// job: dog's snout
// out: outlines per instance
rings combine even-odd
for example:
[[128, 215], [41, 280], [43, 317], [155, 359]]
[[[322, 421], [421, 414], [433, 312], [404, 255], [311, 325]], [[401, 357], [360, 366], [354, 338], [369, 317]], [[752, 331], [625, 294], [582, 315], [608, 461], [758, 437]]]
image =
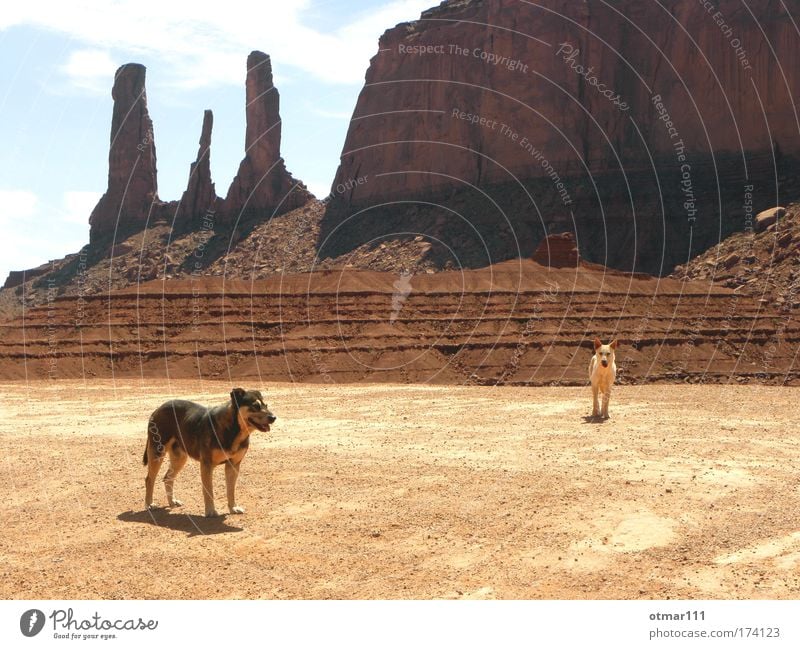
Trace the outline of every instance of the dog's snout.
[[604, 367], [607, 367], [608, 365], [608, 361], [607, 359], [603, 359], [601, 362]]
[[276, 421], [277, 417], [271, 414], [269, 414], [267, 419], [270, 424], [274, 423]]

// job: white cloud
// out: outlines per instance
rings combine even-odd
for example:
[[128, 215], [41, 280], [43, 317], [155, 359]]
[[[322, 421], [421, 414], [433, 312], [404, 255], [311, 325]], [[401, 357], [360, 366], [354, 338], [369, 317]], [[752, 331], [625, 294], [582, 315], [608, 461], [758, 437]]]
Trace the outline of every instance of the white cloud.
[[119, 65], [115, 64], [108, 52], [104, 50], [86, 49], [72, 52], [67, 61], [62, 67], [62, 71], [67, 75], [74, 86], [103, 94], [107, 93], [109, 83]]
[[[355, 14], [349, 23], [336, 30], [317, 31], [303, 23], [314, 9], [308, 0], [263, 0], [255, 4], [250, 0], [228, 0], [224, 3], [180, 0], [167, 2], [160, 0], [122, 0], [113, 3], [102, 0], [42, 0], [35, 3], [19, 3], [14, 13], [3, 17], [0, 28], [16, 24], [27, 24], [66, 34], [85, 48], [73, 54], [65, 69], [75, 83], [91, 79], [103, 69], [113, 71], [110, 50], [130, 61], [143, 54], [158, 57], [170, 72], [170, 83], [184, 87], [195, 87], [242, 82], [243, 57], [253, 48], [269, 52], [280, 75], [284, 68], [295, 68], [319, 80], [333, 84], [362, 84], [369, 58], [377, 52], [378, 39], [385, 29], [401, 21], [417, 19], [422, 10], [436, 4], [434, 0], [392, 0], [379, 9]], [[75, 74], [69, 71], [82, 71], [86, 74]]]
[[26, 190], [8, 190], [0, 189], [0, 224], [7, 226], [28, 219], [36, 213], [38, 202], [38, 197], [33, 192]]
[[88, 224], [88, 219], [91, 212], [98, 202], [101, 196], [99, 192], [83, 191], [69, 191], [64, 193], [63, 198], [63, 207], [61, 217], [64, 222], [84, 225]]

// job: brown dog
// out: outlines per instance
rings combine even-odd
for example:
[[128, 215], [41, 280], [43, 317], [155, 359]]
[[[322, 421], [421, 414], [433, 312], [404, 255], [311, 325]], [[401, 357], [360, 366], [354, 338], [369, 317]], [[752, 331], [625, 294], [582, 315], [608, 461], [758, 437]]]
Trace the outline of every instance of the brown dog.
[[201, 463], [201, 477], [206, 516], [218, 516], [214, 503], [212, 474], [215, 466], [225, 463], [227, 496], [229, 513], [241, 515], [245, 511], [235, 503], [235, 488], [241, 462], [249, 448], [249, 435], [255, 430], [267, 433], [276, 418], [269, 410], [259, 391], [236, 388], [230, 394], [230, 401], [224, 405], [209, 408], [187, 400], [172, 400], [163, 404], [153, 412], [149, 419], [147, 441], [143, 461], [148, 468], [145, 499], [146, 508], [152, 508], [154, 484], [165, 455], [169, 455], [170, 465], [164, 477], [165, 490], [170, 508], [182, 505], [173, 495], [174, 480], [190, 456]]

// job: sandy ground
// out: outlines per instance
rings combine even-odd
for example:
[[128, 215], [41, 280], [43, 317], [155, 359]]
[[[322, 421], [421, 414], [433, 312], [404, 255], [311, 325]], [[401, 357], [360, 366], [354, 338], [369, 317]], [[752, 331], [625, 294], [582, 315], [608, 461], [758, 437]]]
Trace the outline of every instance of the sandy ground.
[[[800, 593], [800, 447], [796, 389], [746, 386], [619, 386], [612, 401], [610, 421], [600, 424], [583, 420], [590, 406], [588, 388], [504, 388], [379, 385], [347, 386], [273, 384], [261, 386], [279, 419], [269, 436], [255, 436], [239, 484], [239, 502], [248, 513], [219, 519], [203, 519], [198, 463], [188, 465], [175, 486], [183, 508], [143, 512], [143, 452], [147, 414], [167, 397], [179, 395], [211, 404], [222, 400], [231, 386], [180, 380], [169, 385], [126, 381], [3, 383], [1, 431], [5, 485], [0, 542], [0, 598], [796, 598]], [[215, 474], [217, 506], [224, 506], [224, 470]], [[165, 502], [159, 481], [156, 497]]]

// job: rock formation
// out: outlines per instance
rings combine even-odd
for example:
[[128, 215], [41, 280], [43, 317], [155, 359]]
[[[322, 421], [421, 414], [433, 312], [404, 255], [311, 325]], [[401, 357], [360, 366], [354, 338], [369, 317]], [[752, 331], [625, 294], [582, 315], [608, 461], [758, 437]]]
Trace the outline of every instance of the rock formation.
[[334, 256], [372, 239], [403, 231], [423, 232], [451, 244], [455, 235], [472, 237], [460, 254], [475, 257], [478, 265], [531, 253], [550, 230], [575, 229], [584, 258], [620, 268], [662, 273], [746, 225], [749, 212], [778, 204], [774, 176], [794, 177], [788, 172], [800, 151], [800, 133], [792, 99], [800, 93], [800, 68], [786, 63], [800, 59], [800, 40], [785, 5], [768, 0], [703, 2], [692, 0], [666, 0], [660, 3], [550, 0], [528, 4], [512, 0], [452, 0], [384, 33], [368, 70], [345, 142], [321, 241], [327, 241], [320, 254]]
[[219, 202], [211, 176], [210, 165], [210, 156], [211, 136], [213, 124], [213, 114], [211, 110], [205, 110], [196, 162], [191, 163], [188, 185], [181, 199], [176, 220], [179, 223], [191, 223], [192, 219], [200, 218], [210, 211], [216, 211]]
[[550, 235], [543, 239], [532, 256], [533, 261], [543, 266], [554, 268], [575, 267], [579, 261], [579, 256], [578, 247], [574, 235], [570, 232], [555, 234]]
[[223, 222], [234, 224], [242, 220], [248, 220], [255, 215], [265, 218], [296, 208], [311, 200], [312, 196], [301, 182], [295, 180], [287, 170], [280, 154], [281, 132], [281, 120], [279, 112], [279, 94], [273, 83], [271, 61], [269, 56], [259, 51], [252, 51], [247, 60], [246, 95], [246, 125], [245, 156], [226, 196], [223, 209]]
[[130, 63], [120, 67], [116, 72], [112, 92], [114, 102], [110, 139], [108, 183], [107, 189], [90, 216], [90, 243], [94, 244], [113, 236], [115, 232], [128, 232], [142, 228], [158, 199], [157, 188], [156, 153], [153, 131], [153, 125], [148, 113], [145, 86], [146, 68], [140, 64]]
[[[281, 126], [278, 91], [274, 86], [269, 55], [254, 50], [247, 59], [245, 156], [224, 200], [217, 196], [209, 168], [213, 113], [205, 110], [197, 155], [191, 166], [187, 186], [180, 200], [165, 202], [158, 197], [156, 158], [153, 124], [148, 113], [145, 85], [146, 67], [135, 63], [124, 64], [116, 72], [112, 91], [113, 103], [107, 189], [90, 215], [90, 243], [81, 252], [81, 257], [71, 255], [33, 269], [11, 272], [3, 287], [18, 289], [20, 295], [25, 294], [25, 284], [49, 285], [66, 290], [81, 282], [88, 269], [105, 264], [103, 272], [110, 278], [109, 264], [131, 282], [154, 276], [157, 271], [155, 259], [163, 259], [161, 266], [171, 273], [209, 267], [231, 247], [231, 243], [274, 216], [303, 206], [315, 199], [303, 183], [293, 178], [286, 168], [280, 152]], [[148, 249], [147, 269], [128, 267], [121, 257], [133, 247], [142, 252], [146, 241]], [[175, 249], [173, 242], [203, 231], [203, 255], [196, 255], [197, 239], [189, 243], [190, 257], [184, 258], [187, 248]], [[36, 299], [36, 286], [32, 286], [27, 298]], [[131, 237], [141, 235], [135, 244], [123, 243]], [[135, 263], [145, 265], [140, 254]], [[206, 218], [211, 211], [216, 215], [213, 219]]]
[[221, 213], [215, 221], [215, 228], [226, 231], [242, 221], [261, 221], [303, 205], [313, 198], [303, 183], [293, 178], [286, 168], [280, 153], [281, 129], [278, 92], [273, 83], [270, 56], [254, 50], [247, 59], [246, 96], [246, 130], [245, 155], [224, 201], [217, 196], [210, 169], [210, 153], [213, 113], [205, 110], [197, 157], [191, 165], [187, 188], [179, 201], [164, 202], [159, 199], [157, 188], [156, 154], [152, 123], [147, 110], [144, 66], [132, 63], [120, 67], [116, 73], [112, 94], [114, 101], [110, 141], [108, 187], [90, 217], [90, 242], [94, 251], [103, 251], [113, 242], [142, 229], [149, 223], [166, 222], [181, 230], [204, 228], [203, 217], [210, 211]]

